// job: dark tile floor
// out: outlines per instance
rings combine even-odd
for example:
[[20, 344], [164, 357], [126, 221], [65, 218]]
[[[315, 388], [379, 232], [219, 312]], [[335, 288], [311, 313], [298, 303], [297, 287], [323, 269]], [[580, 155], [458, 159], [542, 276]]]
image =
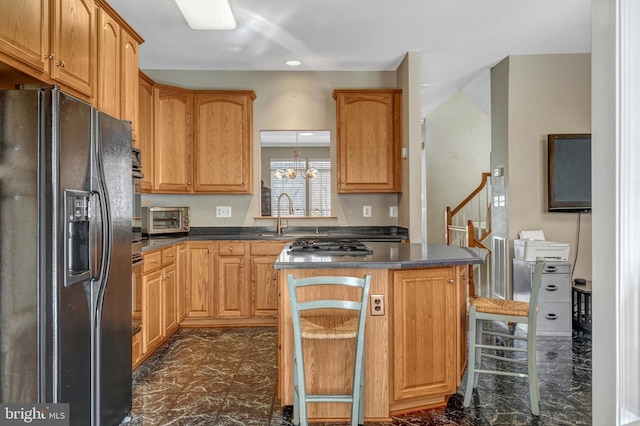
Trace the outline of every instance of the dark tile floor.
[[[236, 329], [183, 329], [167, 344], [134, 372], [132, 418], [127, 426], [259, 425], [290, 426], [291, 407], [281, 407], [275, 395], [276, 381], [276, 328], [240, 328]], [[503, 376], [481, 375], [478, 390], [469, 408], [463, 408], [462, 403], [465, 380], [456, 394], [452, 396], [446, 408], [396, 416], [388, 423], [367, 423], [367, 426], [402, 425], [591, 425], [591, 334], [574, 331], [573, 337], [548, 337], [538, 339], [538, 362], [541, 399], [541, 414], [538, 418], [530, 414], [527, 380]]]

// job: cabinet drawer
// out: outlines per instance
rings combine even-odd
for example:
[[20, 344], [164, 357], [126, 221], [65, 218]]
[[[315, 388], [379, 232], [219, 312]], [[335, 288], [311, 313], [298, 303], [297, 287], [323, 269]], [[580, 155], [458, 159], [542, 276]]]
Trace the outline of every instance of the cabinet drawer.
[[[547, 262], [544, 267], [543, 274], [569, 274], [571, 265], [565, 262], [559, 263], [560, 262], [555, 263]], [[532, 274], [533, 272], [533, 266], [532, 268]]]
[[285, 243], [261, 242], [251, 242], [250, 245], [250, 255], [272, 255], [276, 256], [279, 255], [284, 247]]
[[218, 256], [231, 255], [243, 255], [245, 251], [244, 242], [219, 242], [218, 245]]
[[162, 264], [161, 260], [162, 260], [162, 251], [156, 251], [151, 253], [145, 253], [144, 258], [143, 273], [145, 274], [149, 272], [155, 271], [155, 270], [160, 268]]
[[571, 299], [571, 285], [569, 275], [564, 273], [562, 274], [543, 274], [539, 296], [539, 302], [569, 302]]
[[171, 264], [175, 262], [175, 261], [177, 250], [175, 246], [171, 246], [173, 247], [166, 248], [162, 250], [162, 266], [164, 267]]
[[537, 322], [537, 335], [543, 334], [552, 335], [565, 332], [571, 333], [572, 328], [571, 307], [571, 303], [539, 303], [539, 308]]

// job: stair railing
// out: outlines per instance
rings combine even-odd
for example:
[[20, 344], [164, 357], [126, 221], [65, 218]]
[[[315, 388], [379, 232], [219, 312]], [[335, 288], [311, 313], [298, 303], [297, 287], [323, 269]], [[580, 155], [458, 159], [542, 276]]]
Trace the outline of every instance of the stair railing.
[[[487, 249], [491, 256], [491, 250], [483, 243], [491, 235], [491, 192], [488, 183], [491, 174], [485, 171], [482, 175], [482, 180], [479, 186], [475, 189], [459, 204], [454, 208], [447, 207], [445, 212], [446, 244], [451, 245], [456, 245], [464, 247], [477, 247]], [[468, 273], [469, 281], [469, 295], [475, 298], [476, 276], [474, 272], [474, 267], [470, 264]], [[481, 281], [484, 275], [487, 280], [490, 275], [490, 262], [485, 262], [484, 273], [477, 275]]]

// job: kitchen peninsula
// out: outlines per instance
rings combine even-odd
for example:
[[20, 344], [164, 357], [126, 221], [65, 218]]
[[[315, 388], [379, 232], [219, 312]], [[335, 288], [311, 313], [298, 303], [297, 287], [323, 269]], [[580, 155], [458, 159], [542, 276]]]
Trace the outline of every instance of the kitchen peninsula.
[[[311, 276], [332, 275], [372, 276], [371, 293], [383, 302], [382, 315], [368, 315], [365, 339], [365, 418], [368, 422], [389, 420], [392, 413], [413, 411], [419, 409], [446, 405], [449, 396], [456, 392], [466, 368], [467, 339], [466, 328], [467, 282], [469, 265], [485, 263], [487, 254], [486, 250], [444, 245], [382, 242], [367, 242], [366, 246], [371, 249], [371, 253], [362, 255], [324, 255], [318, 252], [292, 252], [290, 243], [285, 246], [275, 263], [274, 268], [279, 271], [279, 315], [278, 320], [279, 342], [279, 395], [282, 405], [293, 405], [292, 326], [286, 276], [291, 273], [298, 278]], [[311, 392], [344, 393], [350, 387], [351, 365], [345, 366], [344, 357], [339, 361], [330, 356], [341, 350], [350, 350], [351, 341], [325, 341], [305, 341], [305, 363], [307, 367], [307, 385]], [[309, 404], [309, 418], [318, 420], [348, 419], [350, 405], [336, 403]]]

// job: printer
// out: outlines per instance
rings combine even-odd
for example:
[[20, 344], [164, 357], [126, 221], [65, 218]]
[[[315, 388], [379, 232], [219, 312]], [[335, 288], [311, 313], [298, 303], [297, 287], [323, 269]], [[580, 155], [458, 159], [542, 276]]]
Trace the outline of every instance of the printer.
[[514, 239], [514, 255], [516, 259], [526, 261], [536, 261], [538, 257], [548, 261], [567, 261], [570, 250], [569, 244], [556, 242], [546, 241], [542, 230], [537, 230], [533, 231], [519, 231], [519, 239]]

